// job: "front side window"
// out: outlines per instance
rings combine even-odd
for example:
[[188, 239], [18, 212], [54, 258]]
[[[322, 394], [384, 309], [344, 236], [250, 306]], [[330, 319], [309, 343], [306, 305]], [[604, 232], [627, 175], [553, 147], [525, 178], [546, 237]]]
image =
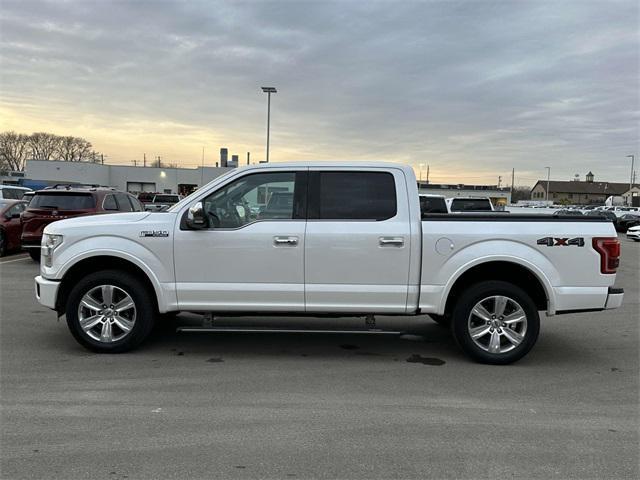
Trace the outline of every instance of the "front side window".
[[250, 174], [236, 180], [202, 200], [204, 210], [209, 220], [210, 228], [238, 228], [258, 220], [290, 220], [294, 218], [295, 172], [271, 172]]
[[312, 211], [311, 203], [309, 217], [328, 220], [371, 220], [380, 221], [395, 217], [397, 210], [397, 204], [395, 183], [393, 175], [387, 172], [361, 172], [337, 171], [335, 172], [319, 172], [317, 191], [317, 198], [312, 202], [316, 211]]
[[123, 193], [116, 193], [115, 195], [118, 205], [118, 207], [119, 211], [126, 212], [131, 212], [132, 208], [131, 204], [128, 199], [128, 195], [127, 195]]

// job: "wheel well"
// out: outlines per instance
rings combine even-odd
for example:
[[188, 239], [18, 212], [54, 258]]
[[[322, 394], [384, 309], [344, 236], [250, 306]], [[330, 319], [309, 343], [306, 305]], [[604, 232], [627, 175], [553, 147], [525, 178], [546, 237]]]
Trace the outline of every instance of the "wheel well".
[[535, 274], [525, 267], [515, 263], [502, 261], [493, 261], [477, 265], [464, 272], [456, 281], [450, 291], [447, 300], [445, 310], [445, 315], [450, 316], [457, 299], [464, 290], [471, 285], [481, 281], [494, 280], [506, 281], [515, 285], [522, 289], [530, 295], [538, 310], [547, 310], [548, 306], [548, 299], [544, 286]]
[[89, 274], [102, 270], [118, 270], [128, 272], [136, 277], [144, 283], [155, 301], [156, 309], [158, 304], [155, 290], [152, 283], [147, 275], [140, 267], [129, 261], [118, 257], [110, 256], [94, 256], [82, 260], [72, 266], [62, 279], [56, 303], [56, 310], [60, 316], [64, 313], [67, 299], [74, 285], [83, 277]]

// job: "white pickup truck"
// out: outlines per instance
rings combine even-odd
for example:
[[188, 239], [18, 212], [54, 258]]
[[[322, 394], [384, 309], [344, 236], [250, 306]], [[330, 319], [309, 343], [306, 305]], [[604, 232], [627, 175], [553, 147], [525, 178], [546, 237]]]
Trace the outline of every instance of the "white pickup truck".
[[65, 315], [72, 335], [84, 346], [98, 352], [123, 352], [139, 345], [147, 336], [159, 314], [182, 311], [224, 315], [361, 316], [386, 315], [402, 316], [428, 314], [440, 324], [449, 324], [459, 346], [469, 357], [484, 363], [505, 364], [518, 360], [532, 348], [538, 336], [540, 310], [549, 316], [570, 312], [612, 309], [622, 305], [623, 289], [613, 287], [621, 249], [612, 223], [597, 217], [562, 217], [501, 214], [421, 214], [416, 181], [412, 168], [396, 164], [370, 163], [309, 163], [252, 166], [235, 170], [211, 182], [163, 213], [138, 212], [81, 217], [59, 221], [46, 226], [41, 247], [41, 274], [35, 278], [36, 295], [40, 303]]

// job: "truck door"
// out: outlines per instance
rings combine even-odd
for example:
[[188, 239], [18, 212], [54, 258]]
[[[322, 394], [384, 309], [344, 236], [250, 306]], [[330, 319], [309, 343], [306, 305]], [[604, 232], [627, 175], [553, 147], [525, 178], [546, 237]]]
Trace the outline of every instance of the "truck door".
[[296, 171], [271, 169], [267, 172], [251, 172], [231, 180], [200, 200], [208, 219], [208, 228], [201, 230], [188, 230], [182, 221], [176, 229], [174, 247], [176, 285], [179, 307], [183, 309], [226, 311], [304, 311], [304, 242], [306, 190], [306, 169]]
[[400, 169], [349, 169], [339, 170], [328, 167], [309, 170], [308, 218], [305, 240], [305, 302], [307, 312], [345, 312], [360, 313], [375, 312], [404, 313], [406, 308], [410, 254], [410, 225], [404, 176]]

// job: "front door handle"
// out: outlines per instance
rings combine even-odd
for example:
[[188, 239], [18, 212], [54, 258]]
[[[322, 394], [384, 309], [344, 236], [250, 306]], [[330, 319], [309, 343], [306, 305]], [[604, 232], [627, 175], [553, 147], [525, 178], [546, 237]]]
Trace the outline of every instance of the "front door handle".
[[278, 236], [274, 237], [274, 244], [277, 246], [297, 246], [298, 242], [298, 237], [292, 236]]
[[382, 246], [403, 246], [404, 244], [404, 238], [402, 237], [380, 237], [379, 240], [379, 245]]

